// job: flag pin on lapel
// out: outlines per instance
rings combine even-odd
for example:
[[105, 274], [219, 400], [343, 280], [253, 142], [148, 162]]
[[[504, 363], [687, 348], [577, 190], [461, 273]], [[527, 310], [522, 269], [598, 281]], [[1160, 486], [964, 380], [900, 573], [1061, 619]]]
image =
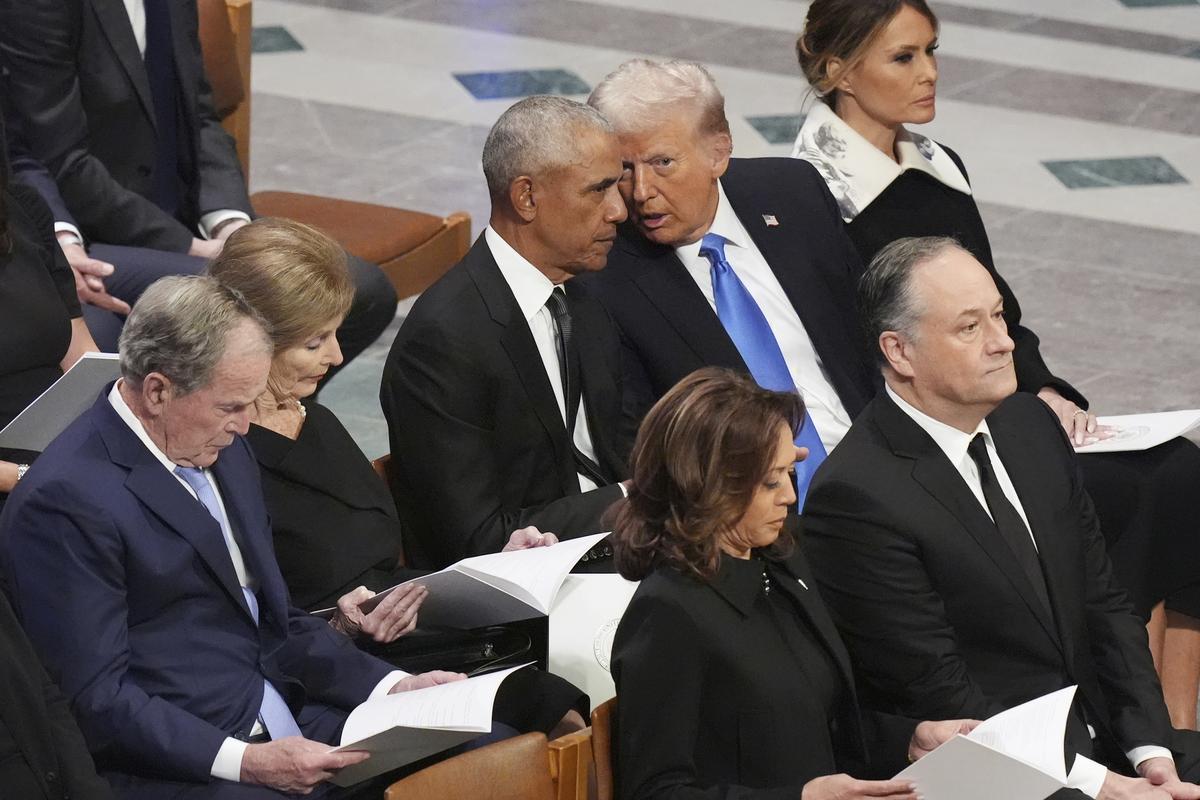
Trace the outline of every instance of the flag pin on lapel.
[[779, 222], [775, 216], [770, 214], [763, 214], [762, 217], [765, 224], [769, 227], [775, 227], [779, 226]]

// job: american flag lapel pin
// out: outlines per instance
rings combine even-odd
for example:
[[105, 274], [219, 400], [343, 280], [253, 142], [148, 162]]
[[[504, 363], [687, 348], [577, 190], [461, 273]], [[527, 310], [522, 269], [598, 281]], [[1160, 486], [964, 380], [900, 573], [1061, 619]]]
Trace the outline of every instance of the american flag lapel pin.
[[764, 222], [767, 227], [778, 227], [779, 223], [777, 219], [774, 215], [770, 214], [763, 214], [762, 217]]

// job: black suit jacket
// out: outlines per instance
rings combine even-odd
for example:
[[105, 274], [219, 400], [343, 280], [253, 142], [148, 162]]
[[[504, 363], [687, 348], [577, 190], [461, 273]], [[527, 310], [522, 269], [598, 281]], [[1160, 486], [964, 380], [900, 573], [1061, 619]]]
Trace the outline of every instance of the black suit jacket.
[[[852, 418], [874, 394], [877, 375], [862, 346], [855, 307], [855, 286], [863, 268], [838, 216], [836, 204], [816, 170], [806, 162], [788, 158], [732, 159], [721, 181], [729, 202], [774, 272], [805, 327], [837, 393]], [[703, 366], [722, 366], [747, 372], [746, 365], [705, 297], [671, 247], [650, 243], [626, 223], [603, 271], [584, 278], [620, 327], [627, 373], [622, 440], [628, 443], [649, 407], [681, 378]], [[778, 225], [768, 225], [763, 215], [773, 216]]]
[[[6, 598], [0, 595], [0, 756], [10, 756], [0, 759], [0, 783], [5, 796], [30, 800], [108, 800], [114, 796], [106, 782], [98, 776], [85, 742], [62, 694], [49, 678], [19, 625]], [[7, 744], [14, 749], [5, 753]]]
[[170, 10], [182, 119], [188, 145], [180, 160], [189, 167], [186, 194], [176, 220], [149, 200], [154, 184], [156, 128], [148, 77], [122, 0], [0, 0], [0, 59], [8, 71], [9, 109], [19, 119], [31, 157], [47, 167], [66, 205], [86, 237], [101, 242], [185, 253], [195, 233], [191, 229], [203, 213], [224, 208], [251, 211], [233, 140], [223, 130], [213, 111], [211, 90], [203, 71], [195, 0], [165, 0]]
[[761, 578], [726, 555], [714, 580], [708, 584], [663, 566], [642, 581], [621, 620], [613, 645], [612, 670], [619, 696], [616, 742], [618, 797], [625, 799], [709, 800], [798, 800], [804, 782], [843, 770], [858, 777], [889, 777], [904, 767], [907, 746], [917, 722], [879, 712], [859, 715], [849, 660], [803, 556], [797, 551], [790, 559], [774, 564], [772, 592], [782, 592], [795, 604], [797, 624], [807, 626], [817, 646], [833, 664], [842, 690], [830, 723], [825, 707], [829, 698], [815, 697], [805, 669], [781, 643], [773, 648], [762, 640], [777, 633], [763, 606]]
[[[398, 334], [385, 363], [380, 398], [388, 423], [394, 469], [394, 492], [405, 529], [406, 551], [414, 567], [440, 568], [469, 555], [500, 551], [511, 531], [529, 524], [568, 537], [602, 531], [601, 516], [623, 492], [614, 484], [581, 495], [566, 429], [535, 341], [512, 292], [481, 235], [467, 256], [419, 298]], [[611, 482], [625, 477], [615, 435], [621, 395], [618, 336], [604, 310], [574, 278], [566, 283], [581, 365], [582, 395], [599, 466]]]
[[1053, 608], [1047, 612], [973, 493], [934, 441], [884, 393], [867, 407], [813, 479], [804, 511], [807, 546], [826, 599], [854, 660], [865, 703], [919, 717], [983, 717], [1065, 686], [1078, 683], [1083, 710], [1108, 755], [1146, 744], [1171, 746], [1171, 730], [1142, 625], [1113, 576], [1102, 536], [1066, 437], [1052, 412], [1034, 395], [1017, 393], [987, 417], [996, 447], [1029, 519]]

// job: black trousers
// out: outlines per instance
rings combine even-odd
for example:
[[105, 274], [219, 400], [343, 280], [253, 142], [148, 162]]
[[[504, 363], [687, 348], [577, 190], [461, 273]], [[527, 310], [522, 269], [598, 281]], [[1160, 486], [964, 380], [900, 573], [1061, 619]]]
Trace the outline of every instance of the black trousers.
[[[350, 311], [337, 333], [345, 365], [374, 342], [394, 318], [397, 305], [396, 294], [390, 282], [377, 266], [348, 254], [349, 271], [355, 286], [355, 294]], [[207, 265], [206, 259], [186, 254], [96, 243], [88, 250], [91, 257], [114, 264], [115, 273], [104, 281], [110, 294], [133, 305], [149, 285], [163, 276], [201, 274]], [[112, 312], [84, 305], [84, 318], [100, 350], [115, 353], [124, 318]], [[321, 324], [323, 320], [313, 320], [315, 326]], [[337, 371], [331, 369], [330, 378]]]

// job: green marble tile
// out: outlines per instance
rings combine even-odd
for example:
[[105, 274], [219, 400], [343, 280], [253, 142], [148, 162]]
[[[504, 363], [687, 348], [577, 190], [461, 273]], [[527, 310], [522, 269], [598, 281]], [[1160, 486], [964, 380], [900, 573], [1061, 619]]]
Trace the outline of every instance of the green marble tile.
[[1047, 161], [1042, 164], [1065, 185], [1070, 189], [1136, 186], [1187, 183], [1186, 179], [1175, 170], [1167, 161], [1157, 156], [1132, 158]]
[[252, 29], [252, 53], [270, 53], [304, 51], [303, 47], [287, 29], [281, 26], [259, 26]]

